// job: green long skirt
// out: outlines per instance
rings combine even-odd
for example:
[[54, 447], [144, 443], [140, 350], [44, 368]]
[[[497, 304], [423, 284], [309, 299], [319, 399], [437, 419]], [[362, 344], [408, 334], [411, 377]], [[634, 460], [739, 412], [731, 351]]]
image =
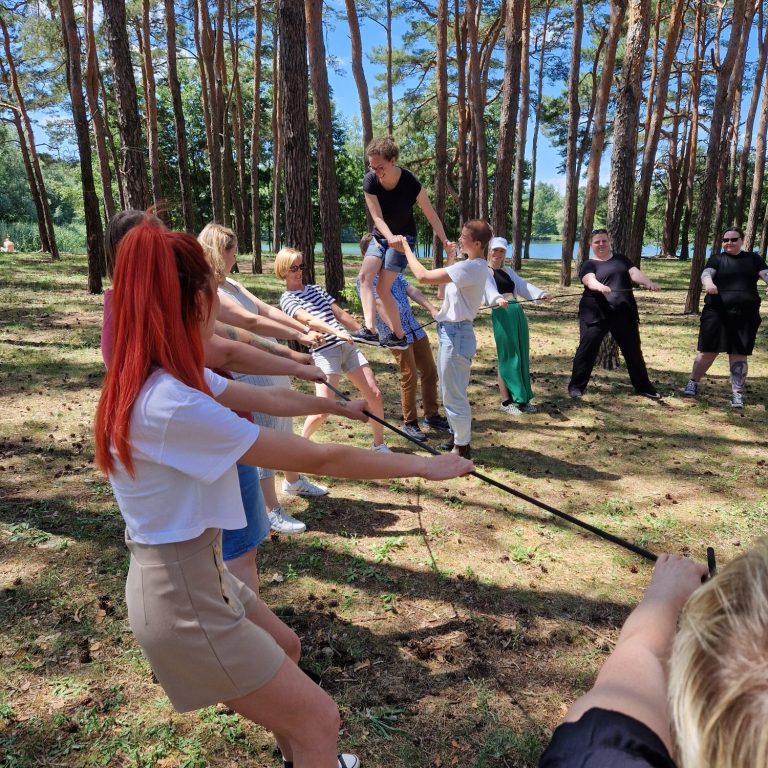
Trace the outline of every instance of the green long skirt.
[[506, 308], [497, 308], [492, 310], [492, 321], [497, 352], [499, 373], [510, 392], [510, 396], [516, 404], [527, 404], [533, 397], [530, 381], [529, 368], [529, 333], [527, 320], [520, 303], [511, 302]]

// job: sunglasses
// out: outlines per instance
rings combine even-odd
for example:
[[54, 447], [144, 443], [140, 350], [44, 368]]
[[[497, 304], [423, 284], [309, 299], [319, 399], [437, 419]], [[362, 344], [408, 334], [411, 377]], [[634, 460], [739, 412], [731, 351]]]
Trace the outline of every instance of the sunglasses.
[[295, 273], [301, 271], [302, 273], [305, 269], [305, 266], [302, 264], [298, 265], [294, 265], [290, 267], [288, 271], [292, 273]]
[[738, 241], [742, 238], [739, 237], [735, 237], [737, 238], [723, 238], [722, 241], [724, 243], [733, 243], [740, 242]]

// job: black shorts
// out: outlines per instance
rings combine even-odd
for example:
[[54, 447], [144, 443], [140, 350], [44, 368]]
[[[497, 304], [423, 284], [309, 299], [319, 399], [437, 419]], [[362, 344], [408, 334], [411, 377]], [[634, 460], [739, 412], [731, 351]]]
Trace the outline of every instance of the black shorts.
[[758, 305], [749, 304], [745, 306], [715, 307], [705, 305], [701, 315], [699, 335], [697, 348], [699, 352], [710, 353], [727, 353], [743, 355], [752, 355], [758, 328], [761, 322]]
[[615, 711], [594, 708], [589, 710], [576, 722], [561, 724], [554, 732], [550, 744], [540, 759], [539, 768], [675, 768], [675, 764], [661, 739], [648, 727], [634, 718]]

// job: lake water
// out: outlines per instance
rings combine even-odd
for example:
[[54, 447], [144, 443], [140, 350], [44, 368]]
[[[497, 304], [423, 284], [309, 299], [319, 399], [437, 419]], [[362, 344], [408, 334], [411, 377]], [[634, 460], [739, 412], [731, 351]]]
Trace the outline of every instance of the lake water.
[[[561, 260], [562, 244], [558, 242], [531, 242], [530, 255], [531, 259], [554, 260]], [[355, 243], [342, 243], [342, 252], [344, 256], [359, 257], [359, 246]], [[642, 248], [642, 257], [649, 257], [658, 255], [658, 245], [649, 243]], [[417, 255], [425, 259], [428, 255], [427, 248], [419, 248]], [[318, 243], [315, 248], [316, 260], [322, 253], [322, 245]], [[270, 251], [271, 246], [263, 242], [262, 249], [265, 254]], [[578, 248], [574, 247], [574, 260]], [[511, 254], [511, 247], [509, 253]]]

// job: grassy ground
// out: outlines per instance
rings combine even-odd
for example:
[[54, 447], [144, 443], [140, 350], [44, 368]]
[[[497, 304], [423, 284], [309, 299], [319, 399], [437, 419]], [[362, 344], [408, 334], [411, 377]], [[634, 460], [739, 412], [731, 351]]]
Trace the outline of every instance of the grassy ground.
[[[296, 539], [275, 536], [259, 549], [264, 597], [301, 635], [307, 664], [318, 671], [343, 712], [343, 747], [360, 753], [367, 768], [533, 766], [553, 727], [576, 696], [589, 687], [651, 571], [645, 562], [472, 479], [430, 484], [414, 480], [348, 483], [330, 479], [331, 496], [319, 500], [287, 499], [287, 510], [307, 521], [309, 531]], [[0, 264], [0, 766], [277, 766], [270, 737], [260, 729], [213, 708], [180, 717], [162, 695], [127, 626], [122, 588], [128, 564], [120, 519], [108, 485], [92, 465], [91, 423], [103, 369], [98, 351], [101, 299], [84, 294], [85, 260], [66, 256], [54, 266], [37, 255], [13, 254]], [[658, 404], [634, 396], [624, 369], [598, 372], [584, 402], [570, 402], [564, 394], [576, 341], [575, 297], [563, 297], [541, 307], [528, 306], [534, 391], [542, 412], [513, 419], [498, 411], [493, 348], [487, 312], [477, 322], [479, 345], [470, 390], [475, 419], [473, 446], [480, 469], [529, 494], [656, 551], [673, 551], [701, 558], [710, 544], [724, 563], [766, 529], [766, 336], [761, 333], [751, 365], [746, 411], [729, 411], [726, 363], [720, 359], [695, 403], [676, 393], [685, 382], [695, 347], [698, 320], [680, 316], [684, 293], [639, 294], [644, 349], [652, 378], [668, 397]], [[370, 350], [391, 421], [398, 417], [397, 374], [387, 353]], [[643, 268], [667, 289], [686, 285], [685, 264], [655, 260]], [[558, 264], [539, 262], [524, 266], [525, 277], [560, 294], [578, 292], [557, 287]], [[333, 420], [318, 437], [368, 444], [366, 427]], [[244, 276], [242, 281], [270, 300], [279, 290], [272, 276]], [[394, 435], [389, 442], [397, 451], [412, 449]]]

